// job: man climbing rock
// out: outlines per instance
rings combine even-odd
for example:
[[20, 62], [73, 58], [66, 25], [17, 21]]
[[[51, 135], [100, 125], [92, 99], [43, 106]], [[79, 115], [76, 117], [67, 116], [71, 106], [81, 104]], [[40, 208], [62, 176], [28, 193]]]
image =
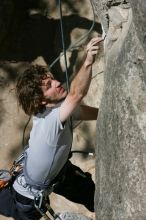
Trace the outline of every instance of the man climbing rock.
[[78, 167], [72, 164], [69, 159], [72, 143], [72, 131], [74, 120], [94, 120], [97, 118], [98, 110], [97, 108], [81, 105], [81, 101], [88, 91], [92, 76], [92, 65], [94, 62], [95, 56], [98, 52], [98, 44], [102, 39], [97, 37], [92, 39], [87, 45], [86, 56], [80, 69], [72, 81], [69, 93], [65, 90], [59, 81], [55, 80], [47, 68], [37, 65], [33, 65], [26, 69], [22, 75], [18, 79], [16, 89], [18, 100], [20, 105], [27, 115], [33, 115], [33, 124], [27, 149], [25, 155], [23, 170], [14, 181], [11, 187], [6, 187], [0, 191], [0, 214], [19, 220], [35, 220], [40, 219], [41, 215], [39, 211], [43, 209], [46, 211], [45, 206], [45, 202], [49, 203], [48, 195], [53, 191], [56, 193], [61, 195], [74, 202], [82, 204], [89, 210], [93, 212], [94, 210], [94, 196], [95, 186], [89, 173], [85, 173]]

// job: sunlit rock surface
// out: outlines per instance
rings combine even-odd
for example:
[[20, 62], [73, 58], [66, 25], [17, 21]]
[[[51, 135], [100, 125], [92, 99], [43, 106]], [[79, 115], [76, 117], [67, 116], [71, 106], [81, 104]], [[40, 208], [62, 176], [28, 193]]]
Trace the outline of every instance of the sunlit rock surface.
[[145, 198], [146, 190], [146, 175], [145, 170], [146, 166], [145, 162], [146, 158], [146, 55], [145, 51], [146, 43], [145, 39], [146, 17], [145, 11], [146, 1], [129, 1], [130, 5], [127, 1], [99, 1], [94, 0], [96, 11], [100, 17], [107, 35], [104, 45], [105, 49], [105, 65], [104, 88], [97, 125], [96, 169], [96, 194], [95, 198], [96, 220], [142, 220], [146, 219], [146, 202]]

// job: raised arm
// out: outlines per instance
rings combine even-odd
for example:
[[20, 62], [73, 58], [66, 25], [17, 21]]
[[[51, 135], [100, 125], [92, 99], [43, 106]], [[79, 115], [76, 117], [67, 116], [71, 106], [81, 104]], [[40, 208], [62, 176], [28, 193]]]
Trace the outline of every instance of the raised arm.
[[70, 91], [62, 104], [60, 108], [60, 118], [61, 122], [64, 122], [72, 113], [76, 107], [81, 101], [83, 97], [87, 94], [91, 80], [92, 76], [92, 64], [94, 63], [95, 57], [95, 56], [98, 52], [98, 44], [101, 40], [102, 42], [102, 38], [96, 37], [98, 38], [94, 38], [88, 43], [87, 48], [86, 56], [82, 66], [81, 67], [79, 71], [76, 75], [71, 84]]

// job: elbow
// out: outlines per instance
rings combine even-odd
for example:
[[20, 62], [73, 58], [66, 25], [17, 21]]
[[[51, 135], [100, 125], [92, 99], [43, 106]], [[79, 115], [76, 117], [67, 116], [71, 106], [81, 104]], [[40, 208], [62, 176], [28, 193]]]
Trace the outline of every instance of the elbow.
[[81, 85], [75, 86], [71, 85], [70, 92], [69, 91], [70, 96], [72, 96], [75, 101], [76, 99], [76, 102], [81, 102], [81, 101], [86, 95], [88, 91], [88, 87], [85, 88], [85, 87]]
[[78, 98], [82, 100], [87, 94], [88, 90], [89, 89], [83, 89], [85, 90], [81, 90], [77, 91], [77, 94], [75, 94], [79, 97]]
[[83, 99], [86, 94], [87, 93], [83, 93], [76, 91], [77, 92], [70, 93], [70, 95], [72, 98], [76, 103], [80, 103], [82, 99]]

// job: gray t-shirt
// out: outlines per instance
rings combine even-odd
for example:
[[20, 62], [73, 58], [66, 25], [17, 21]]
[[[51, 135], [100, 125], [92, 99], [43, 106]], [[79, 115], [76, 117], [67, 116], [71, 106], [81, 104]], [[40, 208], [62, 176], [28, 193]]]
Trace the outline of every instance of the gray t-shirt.
[[[29, 144], [29, 148], [27, 151], [27, 157], [26, 168], [27, 172], [31, 179], [37, 182], [43, 182], [41, 183], [50, 182], [55, 178], [66, 162], [68, 158], [72, 144], [72, 133], [71, 122], [70, 118], [62, 125], [59, 118], [59, 110], [60, 106], [55, 106], [57, 107], [47, 109], [42, 113], [37, 114], [33, 119], [33, 126], [30, 135]], [[37, 190], [27, 184], [26, 183], [23, 172], [15, 181], [13, 185], [14, 189], [19, 193], [29, 198], [33, 198], [34, 196], [33, 194], [37, 192]]]

